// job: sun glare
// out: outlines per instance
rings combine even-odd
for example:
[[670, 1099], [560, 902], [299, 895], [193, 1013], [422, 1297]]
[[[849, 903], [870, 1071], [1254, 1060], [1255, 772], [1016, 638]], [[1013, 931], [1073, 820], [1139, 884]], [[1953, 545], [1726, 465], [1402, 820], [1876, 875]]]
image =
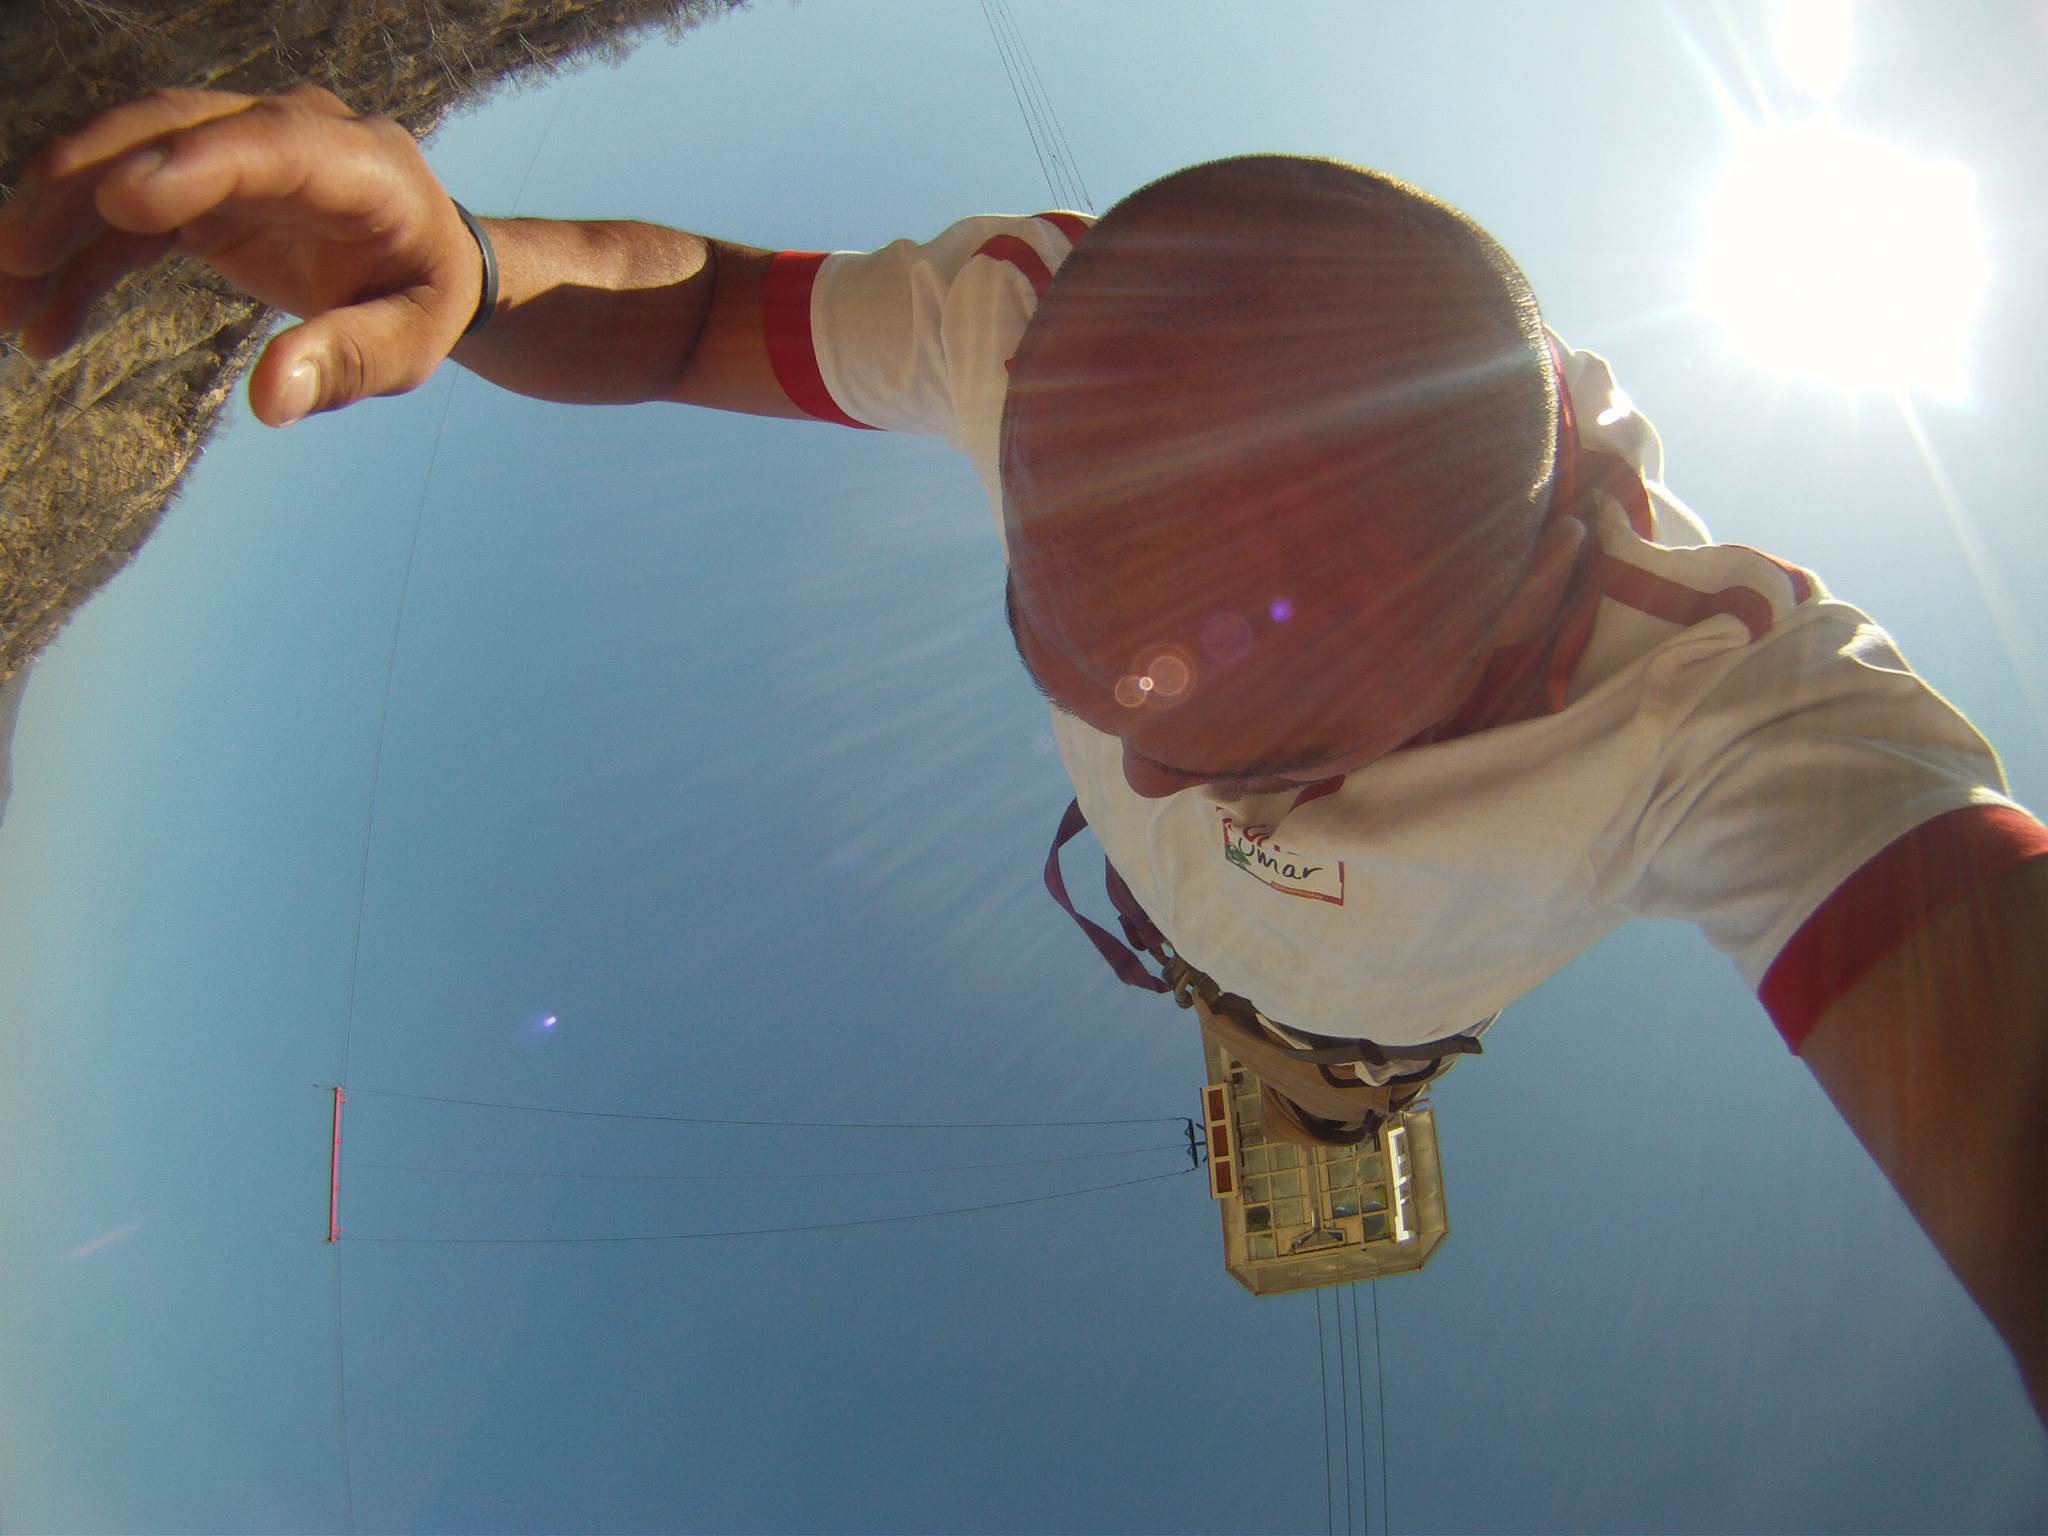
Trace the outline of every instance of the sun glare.
[[1847, 79], [1852, 49], [1852, 8], [1849, 0], [1790, 0], [1781, 7], [1772, 42], [1773, 62], [1792, 85], [1818, 101], [1831, 101], [1840, 94]]
[[1745, 130], [1737, 155], [1711, 202], [1709, 243], [1701, 276], [1701, 298], [1743, 351], [1772, 368], [1851, 389], [1902, 389], [1953, 401], [1966, 396], [1964, 353], [1987, 279], [1984, 237], [1977, 210], [1975, 174], [1965, 165], [1903, 149], [1818, 119]]

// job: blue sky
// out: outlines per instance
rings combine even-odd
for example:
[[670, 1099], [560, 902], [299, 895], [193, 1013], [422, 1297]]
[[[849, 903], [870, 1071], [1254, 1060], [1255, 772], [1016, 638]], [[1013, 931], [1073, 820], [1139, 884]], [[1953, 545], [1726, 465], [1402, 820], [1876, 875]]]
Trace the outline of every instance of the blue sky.
[[[0, 867], [0, 1530], [1323, 1530], [1329, 1512], [1315, 1309], [1309, 1297], [1253, 1301], [1222, 1273], [1214, 1210], [1195, 1178], [917, 1223], [692, 1242], [463, 1246], [361, 1238], [626, 1235], [805, 1225], [1012, 1199], [1172, 1171], [1176, 1151], [889, 1178], [722, 1178], [1019, 1161], [1170, 1145], [1175, 1124], [969, 1131], [771, 1130], [542, 1116], [379, 1096], [374, 1089], [648, 1115], [836, 1121], [1113, 1120], [1190, 1114], [1202, 1069], [1185, 1016], [1118, 986], [1041, 890], [1037, 869], [1068, 792], [1000, 617], [997, 538], [969, 468], [935, 443], [649, 407], [575, 410], [509, 397], [450, 366], [418, 392], [273, 433], [237, 403], [155, 540], [36, 665], [22, 705]], [[1918, 441], [1891, 399], [1789, 380], [1740, 356], [1694, 298], [1708, 190], [1732, 153], [1725, 101], [1809, 111], [1771, 62], [1769, 6], [1115, 7], [1013, 1], [1097, 206], [1178, 165], [1248, 149], [1328, 153], [1387, 168], [1465, 207], [1516, 253], [1560, 333], [1602, 353], [1665, 439], [1668, 480], [1716, 533], [1804, 563], [1894, 632], [1908, 657], [1999, 746], [2017, 798], [2048, 805], [2043, 621], [2017, 601], [2041, 563], [2044, 159], [2039, 7], [1862, 5], [1842, 118], [1975, 167], [1992, 271], [1963, 404], [1916, 399]], [[2048, 1519], [2048, 1447], [1998, 1343], [1726, 963], [1682, 924], [1629, 927], [1522, 1000], [1436, 1096], [1453, 1232], [1429, 1270], [1379, 1287], [1388, 1484], [1367, 1325], [1368, 1525], [1423, 1530], [2038, 1530]], [[453, 122], [428, 147], [450, 192], [481, 214], [644, 218], [768, 246], [857, 249], [1049, 199], [978, 6], [808, 4], [757, 9]], [[350, 1083], [341, 1245], [325, 1237], [330, 1083]]]

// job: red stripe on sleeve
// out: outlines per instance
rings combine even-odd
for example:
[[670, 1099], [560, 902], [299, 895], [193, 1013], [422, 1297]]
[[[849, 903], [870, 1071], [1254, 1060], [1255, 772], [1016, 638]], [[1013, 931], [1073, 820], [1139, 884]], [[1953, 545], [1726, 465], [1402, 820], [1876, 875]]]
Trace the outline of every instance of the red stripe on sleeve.
[[1070, 244], [1078, 243], [1090, 226], [1080, 215], [1064, 211], [1039, 212], [1035, 217], [1053, 225], [1067, 238]]
[[1603, 586], [1604, 596], [1681, 627], [1690, 627], [1722, 614], [1733, 615], [1743, 623], [1752, 641], [1759, 639], [1771, 628], [1773, 617], [1769, 602], [1753, 588], [1732, 587], [1715, 592], [1702, 592], [1608, 556], [1604, 563]]
[[1584, 489], [1598, 488], [1621, 504], [1637, 537], [1649, 542], [1653, 532], [1653, 513], [1646, 487], [1638, 470], [1619, 456], [1601, 451], [1582, 448], [1577, 457], [1577, 472]]
[[775, 255], [765, 276], [762, 293], [764, 339], [772, 370], [792, 404], [815, 418], [845, 426], [869, 430], [874, 428], [848, 415], [831, 396], [818, 365], [811, 327], [811, 296], [826, 253], [785, 251]]
[[993, 237], [975, 252], [977, 257], [987, 257], [1009, 263], [1022, 272], [1031, 283], [1036, 294], [1042, 298], [1051, 281], [1051, 271], [1037, 251], [1021, 238], [1007, 234]]
[[1810, 572], [1766, 552], [1746, 545], [1730, 544], [1722, 547], [1742, 549], [1754, 554], [1770, 562], [1785, 573], [1793, 589], [1795, 603], [1803, 604], [1811, 597], [1815, 581]]
[[1858, 869], [1810, 916], [1775, 960], [1759, 985], [1759, 998], [1795, 1054], [1818, 1021], [1877, 962], [1887, 956], [1939, 910], [2031, 858], [2048, 857], [2048, 828], [2023, 812], [2000, 806], [1969, 806], [1940, 815], [1900, 837]]

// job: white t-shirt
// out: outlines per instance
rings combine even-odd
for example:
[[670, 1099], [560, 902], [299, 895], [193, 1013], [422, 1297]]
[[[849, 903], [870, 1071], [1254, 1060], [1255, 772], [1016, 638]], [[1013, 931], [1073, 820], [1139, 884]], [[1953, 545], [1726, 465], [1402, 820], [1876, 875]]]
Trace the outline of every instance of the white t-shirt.
[[[1330, 787], [1225, 800], [1206, 787], [1148, 800], [1125, 785], [1120, 742], [1056, 710], [1052, 730], [1087, 821], [1144, 909], [1190, 963], [1290, 1027], [1395, 1046], [1440, 1040], [1491, 1016], [1633, 915], [1683, 916], [1735, 962], [1795, 1049], [1828, 1004], [1934, 909], [2024, 858], [2048, 854], [2048, 832], [2009, 799], [1996, 753], [1964, 717], [1910, 670], [1885, 631], [1806, 572], [1747, 547], [1712, 544], [1702, 523], [1662, 487], [1662, 444], [1595, 354], [1568, 352], [1564, 371], [1594, 491], [1591, 528], [1547, 678], [1547, 713], [1489, 726], [1491, 676], [1458, 735], [1392, 753]], [[924, 244], [900, 241], [874, 253], [783, 253], [764, 291], [769, 355], [791, 400], [824, 421], [943, 436], [972, 460], [1002, 525], [997, 449], [1010, 360], [1050, 280], [1090, 221], [1064, 213], [963, 219]]]

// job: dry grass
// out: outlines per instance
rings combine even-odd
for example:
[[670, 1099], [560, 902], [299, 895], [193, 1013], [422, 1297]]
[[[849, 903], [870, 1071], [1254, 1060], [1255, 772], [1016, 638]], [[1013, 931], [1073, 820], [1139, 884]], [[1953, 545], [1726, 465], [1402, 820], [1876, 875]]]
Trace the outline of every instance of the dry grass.
[[[147, 5], [110, 0], [21, 0], [0, 8], [0, 189], [10, 193], [21, 166], [49, 137], [156, 86], [185, 86], [268, 94], [308, 81], [331, 88], [359, 112], [393, 117], [423, 138], [453, 113], [473, 108], [503, 88], [529, 85], [595, 59], [616, 65], [658, 27], [673, 42], [693, 27], [739, 7], [745, 0], [166, 0]], [[40, 366], [0, 341], [0, 685], [22, 667], [147, 541], [208, 439], [221, 408], [273, 329], [276, 316], [186, 257], [125, 280], [95, 308], [81, 341], [61, 358]]]

